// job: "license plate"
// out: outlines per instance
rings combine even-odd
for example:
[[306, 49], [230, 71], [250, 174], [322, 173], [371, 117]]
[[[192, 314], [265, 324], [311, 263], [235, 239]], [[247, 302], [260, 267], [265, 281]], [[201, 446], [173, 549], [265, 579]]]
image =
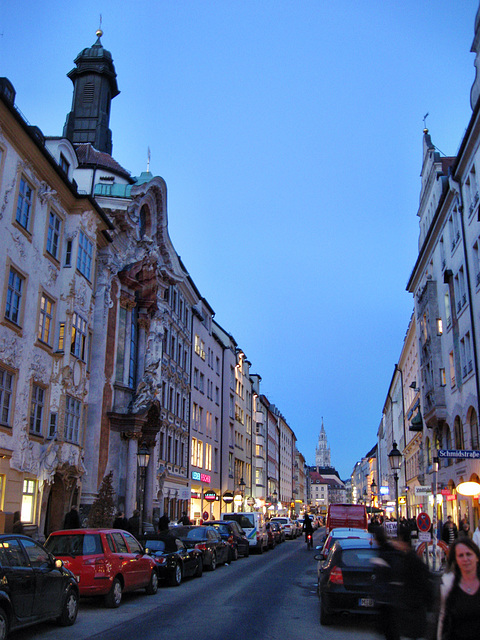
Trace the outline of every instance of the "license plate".
[[374, 607], [374, 600], [370, 598], [360, 598], [359, 601], [359, 606], [362, 607]]

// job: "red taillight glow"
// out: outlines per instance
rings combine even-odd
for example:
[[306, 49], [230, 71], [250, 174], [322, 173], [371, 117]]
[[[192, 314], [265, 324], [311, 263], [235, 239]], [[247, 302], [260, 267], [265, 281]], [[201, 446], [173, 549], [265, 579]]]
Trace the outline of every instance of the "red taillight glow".
[[234, 535], [230, 535], [228, 538], [228, 542], [231, 544], [233, 544], [234, 539], [233, 536]]
[[332, 584], [342, 584], [343, 586], [343, 576], [341, 568], [335, 566], [331, 571], [330, 575], [329, 580]]
[[207, 547], [205, 543], [199, 543], [195, 545], [195, 548], [199, 549], [203, 551], [206, 551], [207, 549]]

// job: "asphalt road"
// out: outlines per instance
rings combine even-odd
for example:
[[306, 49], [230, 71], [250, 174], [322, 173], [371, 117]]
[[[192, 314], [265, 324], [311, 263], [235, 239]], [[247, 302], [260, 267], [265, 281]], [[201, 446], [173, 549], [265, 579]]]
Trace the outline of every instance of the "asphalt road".
[[[372, 620], [360, 617], [342, 619], [330, 627], [322, 627], [319, 622], [319, 607], [316, 592], [316, 563], [313, 559], [314, 551], [307, 549], [303, 537], [278, 545], [275, 549], [261, 555], [252, 555], [225, 566], [220, 566], [213, 572], [205, 572], [201, 578], [186, 579], [179, 587], [161, 587], [155, 596], [147, 596], [142, 592], [125, 595], [120, 608], [112, 610], [104, 608], [101, 600], [82, 600], [77, 623], [71, 628], [62, 628], [52, 623], [39, 625], [12, 634], [11, 640], [156, 640], [170, 638], [182, 640], [292, 640], [299, 637], [327, 640], [379, 640]], [[314, 545], [321, 534], [315, 532]]]

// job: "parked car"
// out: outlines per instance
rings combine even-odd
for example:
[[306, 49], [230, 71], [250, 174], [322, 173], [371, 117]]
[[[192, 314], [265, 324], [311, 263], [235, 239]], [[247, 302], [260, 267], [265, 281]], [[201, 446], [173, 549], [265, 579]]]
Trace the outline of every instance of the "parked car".
[[268, 537], [268, 549], [274, 549], [276, 545], [276, 538], [274, 533], [269, 522], [267, 522], [266, 525], [266, 529]]
[[116, 608], [120, 605], [123, 593], [144, 588], [150, 596], [158, 591], [158, 578], [157, 565], [153, 558], [145, 553], [143, 547], [133, 535], [123, 530], [106, 529], [80, 529], [62, 530], [51, 533], [46, 542], [48, 551], [62, 560], [64, 564], [75, 576], [79, 586], [80, 596], [103, 596], [106, 607]]
[[229, 557], [230, 561], [236, 561], [240, 555], [248, 557], [250, 548], [249, 543], [244, 531], [241, 528], [236, 521], [222, 521], [209, 521], [209, 525], [214, 527], [220, 534], [222, 538], [227, 541], [230, 546], [230, 552]]
[[145, 548], [145, 552], [151, 556], [155, 560], [159, 578], [164, 579], [172, 586], [179, 586], [184, 578], [192, 576], [198, 577], [202, 576], [203, 570], [203, 555], [201, 550], [193, 548], [188, 549], [186, 544], [182, 540], [169, 532], [162, 534], [149, 534], [140, 538], [140, 540]]
[[267, 523], [270, 527], [272, 531], [274, 536], [275, 536], [276, 544], [278, 544], [285, 541], [285, 534], [282, 528], [278, 522], [274, 521], [269, 521], [271, 522]]
[[63, 626], [73, 625], [77, 617], [79, 598], [79, 589], [74, 576], [63, 564], [61, 560], [56, 559], [40, 544], [27, 536], [3, 533], [0, 537], [0, 640], [4, 640], [11, 631], [43, 621], [54, 619]]
[[352, 538], [338, 539], [332, 547], [324, 563], [322, 554], [318, 554], [313, 557], [319, 561], [317, 567], [317, 588], [320, 599], [320, 621], [322, 625], [330, 625], [334, 614], [355, 613], [377, 613], [375, 598], [375, 577], [373, 561], [378, 555], [378, 549], [372, 539]]
[[320, 552], [325, 560], [334, 542], [340, 539], [354, 538], [359, 539], [373, 540], [373, 535], [363, 530], [356, 528], [338, 528], [332, 530], [326, 537]]
[[224, 540], [213, 526], [205, 525], [179, 525], [173, 529], [174, 534], [182, 540], [190, 550], [192, 548], [200, 549], [203, 554], [203, 566], [212, 571], [216, 569], [217, 565], [224, 564], [229, 561], [229, 544]]
[[277, 516], [273, 518], [272, 517], [271, 522], [278, 522], [282, 528], [285, 534], [285, 537], [288, 538], [293, 539], [297, 537], [297, 531], [296, 526], [292, 520], [288, 517], [281, 517]]

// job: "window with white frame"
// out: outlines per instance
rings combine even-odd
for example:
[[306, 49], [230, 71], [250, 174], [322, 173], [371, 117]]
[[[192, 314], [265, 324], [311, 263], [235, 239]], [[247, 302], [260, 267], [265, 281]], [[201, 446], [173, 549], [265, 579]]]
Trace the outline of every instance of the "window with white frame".
[[91, 280], [92, 263], [93, 253], [93, 243], [89, 240], [84, 232], [80, 230], [79, 237], [79, 246], [77, 260], [77, 269], [89, 280]]
[[66, 396], [65, 417], [65, 440], [77, 444], [79, 443], [81, 412], [81, 402], [78, 400], [67, 394]]
[[23, 482], [21, 515], [21, 521], [24, 523], [30, 523], [34, 522], [35, 516], [36, 489], [37, 485], [37, 481], [32, 479], [25, 479]]
[[30, 413], [30, 433], [41, 436], [43, 429], [43, 421], [45, 405], [45, 389], [36, 384], [32, 384], [32, 391]]
[[45, 344], [51, 345], [52, 343], [53, 334], [52, 330], [53, 324], [54, 302], [46, 294], [41, 294], [40, 309], [38, 331], [38, 339]]
[[0, 421], [2, 425], [11, 426], [11, 415], [13, 398], [14, 382], [14, 375], [6, 369], [0, 365]]
[[205, 447], [205, 469], [209, 471], [213, 470], [212, 469], [212, 446], [206, 442]]
[[197, 461], [196, 463], [197, 457], [197, 440], [196, 438], [192, 438], [191, 443], [191, 466], [192, 466], [196, 467], [197, 465]]
[[5, 311], [5, 318], [18, 325], [21, 323], [22, 303], [22, 297], [24, 293], [25, 283], [25, 279], [17, 270], [10, 266], [7, 290], [6, 306]]
[[449, 230], [451, 242], [451, 248], [453, 252], [460, 238], [459, 215], [457, 207], [454, 207], [451, 215], [449, 219]]
[[62, 225], [62, 221], [60, 217], [54, 212], [50, 210], [49, 216], [49, 220], [47, 236], [47, 242], [46, 247], [47, 251], [53, 258], [58, 259], [59, 257], [60, 241]]
[[84, 361], [86, 357], [87, 327], [87, 322], [78, 314], [74, 312], [72, 318], [71, 341], [71, 345], [70, 352], [77, 357]]
[[33, 188], [26, 178], [22, 174], [20, 180], [16, 212], [16, 220], [25, 230], [30, 231], [32, 216], [34, 192]]

